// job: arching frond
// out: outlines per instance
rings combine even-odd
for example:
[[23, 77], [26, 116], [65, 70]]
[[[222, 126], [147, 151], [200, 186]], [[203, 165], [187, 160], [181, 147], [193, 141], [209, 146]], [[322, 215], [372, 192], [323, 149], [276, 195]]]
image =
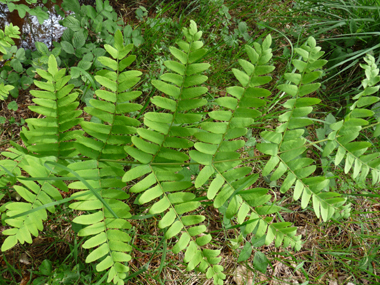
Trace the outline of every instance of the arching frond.
[[[58, 201], [62, 199], [60, 191], [67, 191], [67, 185], [61, 180], [55, 180], [55, 175], [53, 170], [48, 169], [43, 165], [46, 161], [51, 160], [55, 161], [55, 158], [45, 159], [37, 158], [29, 155], [24, 157], [18, 165], [22, 170], [29, 174], [31, 179], [20, 177], [16, 178], [20, 185], [14, 185], [13, 187], [16, 192], [25, 202], [11, 202], [6, 205], [8, 218], [4, 221], [12, 228], [1, 232], [8, 236], [2, 246], [2, 251], [8, 250], [18, 243], [25, 244], [23, 242], [32, 243], [32, 236], [39, 237], [39, 231], [43, 231], [43, 223], [47, 218], [47, 210], [52, 213], [56, 212], [54, 206], [46, 206], [54, 201]], [[21, 214], [28, 212], [25, 216]], [[41, 208], [38, 210], [34, 209]]]
[[330, 133], [326, 134], [328, 140], [321, 155], [325, 157], [332, 154], [336, 148], [334, 163], [337, 166], [344, 161], [344, 172], [347, 173], [352, 170], [352, 178], [361, 183], [365, 182], [370, 173], [372, 177], [372, 186], [380, 182], [380, 152], [371, 151], [372, 142], [360, 140], [360, 134], [365, 128], [374, 127], [374, 137], [380, 136], [380, 123], [373, 120], [375, 112], [369, 109], [380, 100], [379, 96], [373, 96], [379, 90], [380, 85], [376, 85], [380, 82], [379, 70], [375, 63], [375, 59], [371, 55], [367, 55], [364, 59], [367, 64], [360, 64], [365, 71], [366, 78], [362, 81], [363, 91], [353, 97], [354, 101], [350, 108], [350, 112], [346, 115], [344, 120], [329, 124]]
[[212, 240], [211, 235], [206, 233], [206, 227], [203, 223], [205, 217], [201, 215], [194, 215], [193, 212], [199, 208], [201, 204], [193, 193], [186, 192], [193, 184], [189, 181], [181, 181], [184, 177], [176, 172], [182, 169], [181, 164], [190, 159], [184, 151], [194, 145], [188, 138], [196, 133], [196, 129], [188, 128], [202, 120], [202, 115], [194, 111], [208, 103], [201, 96], [207, 92], [207, 88], [199, 85], [207, 81], [207, 77], [200, 74], [211, 66], [206, 63], [195, 63], [206, 54], [207, 50], [202, 48], [203, 44], [200, 40], [202, 32], [197, 30], [195, 22], [191, 21], [190, 28], [182, 30], [187, 41], [181, 41], [177, 43], [179, 48], [171, 47], [170, 52], [179, 61], [165, 61], [165, 65], [171, 72], [163, 74], [159, 80], [155, 80], [151, 83], [160, 91], [168, 96], [155, 96], [151, 99], [151, 103], [168, 111], [164, 113], [146, 113], [144, 117], [144, 123], [149, 129], [138, 129], [139, 137], [132, 137], [133, 147], [125, 147], [126, 152], [142, 164], [132, 169], [124, 175], [123, 181], [130, 181], [143, 175], [148, 175], [129, 190], [135, 193], [142, 193], [137, 200], [140, 205], [155, 201], [148, 213], [155, 214], [164, 214], [159, 224], [160, 229], [167, 228], [165, 238], [179, 237], [178, 241], [172, 250], [175, 254], [185, 249], [184, 262], [188, 264], [187, 271], [197, 268], [202, 272], [207, 272], [206, 277], [214, 279], [215, 284], [222, 284], [225, 276], [222, 272], [223, 268], [219, 264], [219, 250], [201, 249]]
[[301, 199], [301, 207], [305, 208], [312, 197], [313, 203], [313, 207], [316, 215], [326, 221], [334, 214], [345, 201], [338, 193], [328, 192], [322, 191], [329, 187], [329, 180], [321, 176], [310, 176], [315, 172], [316, 168], [315, 161], [305, 155], [306, 149], [305, 127], [314, 123], [308, 116], [313, 110], [313, 105], [320, 103], [319, 99], [309, 96], [320, 88], [320, 83], [313, 82], [321, 76], [321, 69], [328, 61], [320, 59], [324, 53], [322, 52], [320, 47], [316, 46], [314, 38], [310, 37], [307, 42], [302, 47], [294, 49], [300, 58], [291, 62], [298, 72], [284, 74], [289, 83], [280, 85], [277, 88], [292, 97], [283, 104], [286, 111], [279, 118], [281, 125], [277, 127], [275, 131], [265, 131], [261, 133], [264, 143], [258, 144], [257, 148], [263, 153], [271, 156], [264, 168], [262, 174], [265, 176], [270, 175], [270, 180], [275, 181], [285, 176], [280, 190], [283, 194], [293, 186], [293, 196], [295, 200]]

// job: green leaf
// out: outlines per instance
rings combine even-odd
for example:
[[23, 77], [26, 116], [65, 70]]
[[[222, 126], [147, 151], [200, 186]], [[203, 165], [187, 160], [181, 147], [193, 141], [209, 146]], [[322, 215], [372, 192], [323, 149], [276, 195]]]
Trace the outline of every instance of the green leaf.
[[179, 215], [196, 210], [201, 204], [197, 201], [191, 201], [193, 202], [188, 202], [180, 204], [175, 206], [175, 209], [178, 215]]
[[17, 111], [18, 109], [18, 103], [17, 105], [16, 101], [11, 101], [7, 106], [9, 110]]
[[69, 54], [74, 54], [75, 52], [75, 51], [72, 45], [70, 45], [72, 44], [66, 41], [62, 41], [61, 44], [62, 47], [65, 52]]
[[201, 170], [196, 179], [195, 183], [195, 187], [198, 188], [204, 185], [210, 177], [214, 172], [214, 170], [212, 166], [211, 165], [207, 165]]
[[360, 107], [358, 108], [366, 106], [371, 105], [379, 101], [380, 99], [379, 97], [369, 96], [365, 97], [361, 97], [357, 102], [357, 106]]
[[301, 196], [302, 192], [304, 188], [303, 183], [299, 180], [297, 180], [297, 181], [294, 188], [294, 192], [293, 196], [294, 200], [298, 200]]
[[335, 149], [337, 145], [336, 141], [332, 140], [330, 141], [328, 141], [323, 151], [322, 156], [323, 157], [325, 157], [331, 154], [331, 152]]
[[104, 56], [101, 56], [96, 59], [99, 61], [99, 62], [115, 71], [118, 70], [118, 65], [116, 61]]
[[249, 76], [245, 73], [237, 69], [235, 69], [233, 68], [232, 70], [235, 76], [239, 81], [242, 85], [244, 87], [246, 87], [248, 85], [249, 81]]
[[263, 170], [262, 175], [265, 176], [269, 175], [272, 170], [276, 167], [279, 161], [279, 158], [276, 156], [272, 156], [266, 164]]
[[[290, 187], [292, 186], [296, 179], [296, 176], [292, 173], [289, 172], [287, 176], [281, 186], [280, 191], [282, 193], [284, 193], [289, 190]], [[298, 178], [308, 177], [307, 176], [309, 175], [303, 176], [305, 175], [300, 175], [297, 173]], [[302, 176], [304, 177], [299, 177]], [[304, 174], [303, 172], [302, 174]]]
[[373, 135], [375, 137], [376, 137], [380, 136], [380, 125], [379, 123], [376, 127], [375, 131]]
[[139, 201], [139, 202], [141, 205], [149, 202], [156, 198], [161, 196], [163, 193], [163, 192], [160, 186], [158, 185], [146, 191], [140, 196]]
[[286, 84], [282, 84], [277, 87], [279, 90], [284, 92], [294, 97], [297, 95], [298, 91], [298, 87], [296, 85]]
[[307, 65], [308, 64], [302, 61], [298, 60], [293, 59], [295, 60], [292, 60], [292, 64], [301, 72], [303, 72]]
[[239, 255], [237, 262], [240, 262], [245, 261], [251, 256], [252, 250], [252, 245], [248, 242], [246, 242], [244, 246]]
[[167, 227], [171, 225], [172, 225], [175, 220], [176, 216], [176, 213], [174, 209], [172, 207], [164, 216], [160, 221], [158, 224], [158, 226], [162, 229]]
[[[169, 200], [171, 200], [164, 197], [159, 201], [157, 202], [150, 208], [149, 213], [152, 214], [156, 214], [161, 213], [167, 210], [171, 205]], [[192, 194], [190, 193], [185, 193], [188, 194]]]
[[346, 153], [346, 151], [343, 147], [339, 146], [338, 150], [335, 157], [335, 161], [334, 162], [336, 166], [340, 164], [340, 163], [344, 157]]
[[261, 152], [265, 154], [267, 154], [273, 156], [277, 154], [278, 150], [278, 148], [276, 144], [266, 143], [262, 143], [257, 145], [257, 149]]
[[[190, 157], [197, 162], [202, 164], [205, 165], [210, 165], [212, 160], [212, 156], [210, 155], [204, 154], [198, 151], [191, 150], [189, 153]], [[200, 182], [204, 179], [198, 181], [197, 185], [200, 185]], [[210, 170], [207, 171], [210, 172]]]
[[73, 222], [76, 223], [84, 225], [90, 225], [101, 221], [105, 218], [104, 217], [103, 213], [99, 211], [93, 214], [86, 215], [82, 215], [75, 218], [74, 218]]
[[115, 59], [117, 59], [119, 55], [119, 51], [110, 45], [109, 44], [105, 44], [104, 47], [109, 54]]
[[157, 96], [154, 96], [151, 100], [151, 102], [159, 107], [170, 110], [170, 111], [175, 112], [176, 108], [177, 105], [175, 101], [170, 99]]
[[57, 66], [57, 62], [54, 56], [52, 55], [49, 56], [48, 67], [48, 71], [51, 75], [55, 76], [57, 74], [58, 70]]
[[3, 252], [8, 250], [15, 246], [17, 243], [17, 237], [14, 235], [10, 235], [12, 236], [8, 236], [4, 241], [1, 247], [1, 249]]
[[182, 222], [185, 226], [189, 226], [201, 223], [202, 222], [205, 220], [205, 217], [201, 215], [189, 215], [187, 216], [183, 216], [182, 218]]
[[117, 84], [116, 82], [111, 80], [108, 78], [102, 76], [98, 76], [98, 75], [94, 77], [96, 81], [97, 81], [102, 85], [107, 88], [115, 92], [116, 90], [117, 92]]
[[67, 11], [72, 11], [79, 14], [80, 12], [80, 5], [78, 1], [72, 0], [65, 0], [62, 4], [62, 8]]
[[182, 64], [186, 64], [187, 62], [187, 55], [185, 53], [174, 47], [169, 47], [169, 49], [172, 55], [178, 59]]
[[167, 231], [164, 238], [169, 239], [175, 236], [182, 230], [183, 226], [183, 225], [180, 221], [176, 221]]
[[113, 265], [114, 263], [113, 258], [111, 256], [107, 256], [105, 259], [96, 266], [96, 270], [99, 272], [103, 271], [107, 269]]
[[48, 276], [51, 275], [52, 271], [53, 271], [52, 262], [50, 260], [46, 259], [44, 260], [43, 260], [41, 264], [38, 268], [39, 268], [39, 272], [44, 275]]
[[87, 241], [81, 246], [86, 249], [95, 247], [100, 245], [106, 242], [107, 240], [107, 238], [106, 233], [102, 232], [97, 235], [87, 240]]
[[[206, 63], [194, 63], [189, 65], [186, 71], [186, 75], [190, 76], [191, 75], [202, 72], [206, 70], [210, 67], [210, 64]], [[180, 75], [185, 75], [183, 74], [182, 74]]]
[[87, 257], [85, 261], [87, 262], [85, 263], [89, 263], [97, 260], [105, 255], [109, 252], [109, 247], [107, 243], [105, 243], [90, 253]]
[[73, 46], [77, 49], [83, 47], [86, 41], [87, 35], [86, 36], [82, 30], [79, 31], [75, 32], [74, 31], [73, 41], [72, 39]]
[[219, 174], [217, 174], [215, 178], [211, 183], [208, 190], [207, 194], [207, 198], [211, 200], [212, 198], [213, 200], [215, 196], [219, 190], [223, 185], [225, 181], [223, 177]]
[[178, 99], [180, 93], [180, 89], [179, 88], [161, 81], [157, 80], [153, 80], [151, 84], [159, 90], [170, 96], [175, 97], [173, 98]]
[[258, 251], [256, 251], [254, 256], [253, 263], [253, 267], [257, 270], [264, 274], [266, 273], [267, 266], [269, 265], [269, 261], [266, 256], [262, 252]]
[[319, 88], [321, 84], [319, 83], [314, 83], [310, 84], [302, 85], [299, 90], [299, 96], [303, 96], [314, 92], [319, 89]]

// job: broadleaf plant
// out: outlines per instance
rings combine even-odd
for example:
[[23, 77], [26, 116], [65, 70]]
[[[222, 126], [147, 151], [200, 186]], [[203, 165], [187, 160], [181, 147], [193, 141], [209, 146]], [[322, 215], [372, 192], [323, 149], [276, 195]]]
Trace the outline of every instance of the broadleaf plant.
[[[349, 217], [350, 206], [340, 194], [330, 191], [332, 164], [343, 167], [345, 173], [352, 172], [352, 178], [364, 183], [372, 179], [372, 183], [378, 183], [380, 178], [380, 154], [371, 150], [369, 143], [360, 139], [361, 132], [366, 131], [376, 137], [380, 135], [380, 128], [373, 109], [379, 100], [374, 94], [379, 88], [380, 77], [374, 58], [367, 55], [362, 91], [355, 96], [347, 114], [342, 120], [316, 120], [312, 109], [321, 101], [316, 96], [323, 67], [327, 62], [322, 59], [323, 53], [312, 37], [295, 51], [300, 58], [292, 60], [295, 72], [285, 74], [277, 88], [282, 92], [280, 114], [272, 129], [259, 132], [263, 113], [270, 109], [272, 94], [267, 85], [272, 81], [271, 73], [275, 69], [272, 59], [272, 40], [270, 34], [261, 42], [245, 47], [246, 57], [238, 60], [239, 68], [231, 69], [237, 84], [227, 88], [224, 96], [208, 96], [207, 77], [211, 64], [202, 61], [207, 52], [195, 22], [191, 20], [189, 28], [183, 28], [184, 39], [169, 49], [174, 59], [164, 62], [168, 71], [151, 83], [158, 91], [150, 100], [151, 108], [142, 107], [140, 93], [135, 87], [142, 73], [130, 68], [137, 56], [129, 54], [134, 46], [126, 43], [120, 30], [115, 31], [113, 45], [105, 44], [105, 55], [96, 59], [105, 67], [93, 76], [100, 86], [83, 111], [79, 109], [78, 95], [64, 69], [59, 69], [54, 55], [49, 56], [46, 70], [38, 69], [40, 80], [34, 80], [38, 89], [31, 92], [35, 105], [28, 108], [39, 114], [39, 118], [28, 119], [21, 135], [25, 148], [15, 144], [2, 155], [8, 158], [0, 162], [0, 185], [18, 193], [23, 201], [7, 203], [4, 221], [10, 227], [2, 232], [6, 236], [1, 251], [8, 251], [18, 243], [32, 242], [32, 236], [38, 236], [43, 229], [43, 224], [59, 205], [70, 202], [70, 208], [78, 213], [73, 222], [83, 227], [77, 235], [87, 238], [82, 247], [90, 251], [85, 262], [96, 263], [96, 270], [107, 275], [107, 283], [125, 284], [129, 273], [128, 263], [133, 257], [131, 253], [131, 203], [137, 204], [157, 219], [163, 238], [173, 242], [172, 253], [184, 252], [183, 261], [188, 271], [197, 270], [203, 273], [216, 284], [223, 284], [226, 277], [222, 264], [220, 248], [215, 248], [204, 211], [208, 208], [216, 208], [226, 229], [234, 228], [241, 232], [236, 241], [246, 241], [238, 262], [248, 260], [253, 247], [274, 242], [275, 246], [300, 250], [302, 246], [302, 238], [293, 224], [281, 218], [282, 209], [268, 186], [259, 181], [276, 181], [283, 196], [291, 189], [294, 200], [299, 200], [303, 209], [311, 204], [316, 216], [323, 221]], [[254, 146], [248, 145], [249, 150], [255, 149], [254, 156], [247, 156], [245, 135], [249, 132], [260, 141]], [[317, 124], [324, 128], [317, 130], [318, 141], [312, 141], [311, 127]], [[320, 151], [319, 158], [309, 155], [310, 148]], [[323, 170], [315, 174], [322, 160]]]
[[[0, 52], [7, 56], [8, 51], [6, 50], [13, 45], [14, 45], [14, 40], [13, 42], [12, 38], [18, 38], [20, 34], [19, 27], [15, 26], [12, 24], [9, 25], [6, 25], [2, 31], [0, 28]], [[0, 100], [4, 100], [7, 99], [9, 92], [14, 89], [14, 86], [10, 85], [5, 85], [2, 79], [0, 77]]]

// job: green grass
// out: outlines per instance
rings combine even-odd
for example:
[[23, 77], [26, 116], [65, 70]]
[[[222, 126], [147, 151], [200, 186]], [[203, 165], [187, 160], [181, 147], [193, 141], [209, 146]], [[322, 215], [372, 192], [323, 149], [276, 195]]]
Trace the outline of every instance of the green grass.
[[360, 84], [360, 77], [356, 75], [360, 59], [368, 52], [377, 58], [380, 54], [379, 34], [380, 22], [380, 6], [378, 1], [366, 0], [359, 0], [337, 1], [330, 0], [321, 2], [316, 0], [309, 0], [307, 1], [297, 0], [285, 15], [279, 15], [269, 20], [274, 24], [286, 26], [284, 32], [295, 39], [299, 38], [302, 42], [310, 35], [316, 38], [318, 42], [326, 52], [326, 57], [329, 61], [326, 71], [326, 76], [323, 82], [325, 85], [325, 91], [322, 95], [327, 99], [333, 101], [338, 101], [343, 100], [353, 94], [352, 89], [356, 87]]

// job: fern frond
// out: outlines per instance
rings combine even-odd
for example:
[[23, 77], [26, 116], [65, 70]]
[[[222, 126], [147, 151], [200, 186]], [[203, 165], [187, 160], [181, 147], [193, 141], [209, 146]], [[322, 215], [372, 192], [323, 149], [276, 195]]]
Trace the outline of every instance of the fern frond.
[[66, 75], [66, 69], [57, 69], [57, 62], [54, 56], [50, 55], [48, 62], [48, 70], [36, 69], [37, 72], [46, 82], [35, 80], [35, 85], [43, 90], [31, 90], [30, 92], [35, 98], [31, 100], [38, 105], [29, 107], [29, 109], [46, 117], [42, 119], [33, 118], [26, 120], [29, 130], [24, 128], [22, 132], [22, 136], [29, 151], [45, 156], [53, 156], [57, 157], [64, 156], [72, 156], [77, 155], [76, 144], [73, 140], [83, 135], [83, 131], [78, 130], [70, 131], [70, 129], [80, 123], [83, 119], [78, 117], [82, 112], [76, 109], [80, 103], [76, 101], [78, 93], [69, 93], [75, 88], [73, 84], [66, 85], [71, 77]]
[[195, 187], [199, 188], [206, 183], [213, 174], [217, 175], [211, 184], [207, 193], [208, 198], [212, 199], [216, 196], [214, 206], [218, 208], [222, 206], [232, 195], [222, 194], [229, 191], [234, 191], [232, 188], [228, 190], [226, 189], [217, 195], [218, 192], [223, 185], [244, 178], [252, 170], [249, 168], [232, 169], [241, 163], [240, 154], [236, 151], [244, 146], [244, 140], [234, 140], [247, 134], [247, 127], [253, 124], [253, 119], [261, 114], [257, 109], [266, 104], [265, 98], [272, 94], [268, 90], [256, 87], [262, 84], [267, 83], [271, 80], [271, 76], [260, 76], [269, 72], [273, 71], [274, 67], [269, 65], [264, 65], [271, 59], [272, 53], [269, 47], [271, 43], [271, 38], [267, 37], [263, 43], [264, 49], [258, 44], [255, 45], [256, 50], [246, 45], [246, 49], [251, 61], [239, 60], [239, 64], [244, 68], [245, 72], [236, 69], [232, 69], [236, 78], [239, 80], [243, 87], [236, 86], [227, 88], [227, 93], [233, 96], [221, 97], [215, 100], [216, 104], [228, 110], [213, 111], [209, 113], [210, 118], [219, 122], [205, 122], [201, 123], [201, 127], [202, 131], [195, 134], [195, 136], [200, 142], [195, 143], [196, 150], [190, 151], [190, 155], [193, 160], [205, 166], [199, 174], [195, 182]]
[[16, 176], [21, 176], [21, 170], [19, 164], [25, 159], [25, 155], [30, 154], [27, 150], [19, 145], [11, 141], [10, 144], [15, 148], [10, 148], [0, 154], [10, 159], [2, 160], [0, 162], [0, 189], [4, 188], [9, 187], [13, 185], [17, 182]]
[[249, 222], [244, 229], [245, 234], [252, 233], [258, 225], [255, 236], [260, 237], [268, 232], [265, 243], [270, 244], [277, 235], [279, 237], [275, 245], [280, 246], [284, 239], [284, 235], [281, 230], [285, 233], [286, 237], [285, 243], [290, 244], [294, 247], [300, 248], [300, 236], [295, 237], [296, 228], [286, 231], [284, 225], [271, 223], [273, 218], [266, 216], [275, 213], [280, 209], [276, 206], [263, 206], [271, 199], [271, 195], [267, 195], [268, 190], [261, 188], [248, 189], [258, 180], [258, 174], [250, 174], [252, 170], [250, 167], [236, 167], [241, 165], [240, 154], [236, 151], [244, 147], [245, 141], [236, 139], [247, 134], [247, 127], [253, 124], [255, 118], [261, 115], [259, 109], [267, 104], [266, 99], [272, 92], [258, 86], [271, 82], [272, 77], [265, 75], [274, 70], [274, 66], [268, 64], [272, 57], [271, 42], [271, 37], [267, 36], [262, 45], [255, 43], [253, 48], [249, 46], [245, 46], [250, 61], [240, 59], [239, 63], [243, 70], [233, 69], [233, 73], [242, 86], [235, 86], [227, 88], [227, 93], [233, 96], [220, 97], [214, 101], [224, 110], [213, 111], [209, 113], [210, 118], [218, 122], [207, 122], [201, 123], [202, 132], [196, 133], [196, 137], [200, 142], [195, 143], [196, 150], [190, 151], [190, 155], [193, 160], [205, 165], [197, 177], [194, 186], [198, 188], [206, 184], [212, 176], [207, 192], [207, 197], [214, 201], [213, 206], [223, 211], [222, 205], [226, 208], [224, 214], [227, 219], [231, 219], [236, 215], [238, 224], [243, 224], [247, 216], [249, 216]]
[[68, 176], [80, 177], [80, 181], [73, 182], [68, 186], [73, 189], [83, 190], [72, 195], [78, 201], [70, 205], [71, 209], [90, 212], [73, 219], [76, 223], [86, 225], [78, 235], [92, 237], [84, 243], [83, 247], [92, 250], [86, 259], [87, 263], [98, 261], [96, 268], [99, 272], [107, 270], [108, 274], [107, 283], [112, 282], [116, 284], [123, 284], [129, 270], [126, 264], [132, 257], [127, 253], [132, 249], [128, 242], [132, 239], [125, 230], [131, 229], [131, 224], [126, 220], [131, 217], [129, 205], [122, 201], [130, 197], [122, 189], [125, 185], [120, 178], [125, 174], [121, 164], [100, 162], [101, 159], [121, 159], [125, 157], [124, 145], [131, 144], [131, 135], [136, 132], [135, 126], [141, 125], [139, 121], [124, 115], [142, 109], [141, 105], [129, 102], [139, 96], [142, 92], [129, 91], [140, 79], [141, 72], [132, 70], [124, 71], [135, 59], [134, 55], [127, 56], [134, 45], [124, 45], [121, 32], [117, 31], [114, 36], [115, 46], [105, 45], [107, 51], [113, 59], [104, 56], [97, 59], [108, 68], [98, 72], [95, 79], [107, 89], [96, 90], [95, 93], [100, 99], [90, 99], [90, 107], [85, 107], [86, 112], [102, 120], [106, 124], [100, 124], [92, 122], [82, 122], [81, 126], [90, 137], [81, 137], [77, 139], [79, 153], [93, 159], [70, 164]]
[[4, 85], [4, 83], [0, 83], [0, 100], [6, 100], [10, 91], [14, 89], [14, 86], [8, 85]]
[[[108, 276], [107, 283], [112, 282], [115, 284], [123, 284], [129, 268], [125, 263], [129, 261], [132, 257], [125, 252], [131, 251], [132, 247], [128, 244], [131, 238], [125, 231], [131, 228], [131, 224], [126, 220], [131, 217], [129, 206], [121, 200], [129, 199], [129, 195], [125, 193], [122, 189], [125, 185], [120, 178], [124, 174], [123, 167], [116, 163], [104, 163], [93, 160], [91, 160], [70, 164], [68, 167], [83, 179], [72, 183], [68, 187], [72, 189], [83, 190], [72, 195], [78, 201], [70, 205], [71, 209], [90, 212], [88, 214], [80, 215], [73, 220], [73, 222], [87, 226], [79, 231], [78, 236], [91, 237], [83, 244], [83, 248], [92, 249], [86, 260], [87, 263], [98, 261], [96, 268], [99, 273], [108, 269]], [[69, 172], [68, 176], [74, 175]]]
[[129, 103], [141, 95], [141, 91], [129, 91], [140, 80], [141, 72], [133, 70], [123, 71], [135, 60], [136, 56], [132, 55], [127, 56], [133, 47], [133, 44], [123, 46], [123, 38], [121, 33], [118, 29], [115, 34], [115, 42], [114, 46], [106, 44], [105, 48], [113, 59], [103, 56], [97, 58], [107, 69], [100, 70], [95, 77], [96, 81], [106, 88], [94, 91], [100, 99], [91, 99], [89, 102], [90, 106], [83, 108], [87, 113], [102, 120], [105, 124], [90, 122], [82, 122], [81, 125], [84, 131], [92, 137], [81, 137], [77, 139], [78, 145], [78, 150], [84, 155], [93, 159], [121, 159], [126, 157], [123, 145], [130, 144], [132, 135], [136, 132], [136, 126], [140, 125], [139, 121], [124, 114], [134, 112], [142, 108], [141, 104]]
[[[67, 191], [67, 185], [60, 180], [54, 180], [55, 176], [52, 171], [47, 169], [44, 165], [45, 161], [54, 160], [54, 158], [44, 159], [38, 158], [31, 156], [25, 156], [23, 160], [17, 165], [23, 170], [30, 175], [33, 180], [24, 179], [21, 177], [16, 180], [23, 185], [17, 185], [13, 186], [14, 190], [27, 202], [12, 202], [6, 205], [8, 218], [4, 221], [13, 228], [3, 231], [3, 235], [8, 235], [2, 246], [2, 251], [8, 250], [18, 243], [24, 244], [24, 242], [32, 243], [32, 235], [38, 238], [38, 232], [43, 230], [43, 226], [42, 222], [47, 219], [47, 213], [46, 208], [50, 213], [55, 213], [55, 208], [51, 206], [30, 213], [25, 215], [20, 215], [43, 205], [49, 204], [54, 201], [60, 201], [62, 197], [58, 189]], [[50, 180], [43, 179], [46, 178], [53, 178]]]
[[142, 176], [148, 175], [129, 190], [134, 193], [141, 193], [137, 201], [142, 205], [158, 199], [150, 208], [149, 213], [154, 214], [165, 213], [158, 226], [163, 229], [167, 228], [165, 238], [169, 239], [180, 235], [177, 243], [172, 250], [175, 254], [185, 249], [184, 262], [188, 264], [186, 270], [192, 270], [197, 267], [201, 271], [206, 273], [207, 278], [213, 278], [215, 284], [222, 284], [225, 277], [222, 266], [218, 265], [220, 251], [201, 249], [211, 241], [211, 235], [206, 233], [206, 226], [201, 223], [206, 219], [201, 215], [195, 215], [191, 213], [199, 208], [201, 204], [193, 193], [186, 192], [193, 184], [189, 181], [180, 181], [184, 177], [176, 172], [182, 170], [181, 164], [190, 159], [182, 150], [190, 148], [194, 145], [188, 138], [197, 131], [188, 127], [202, 120], [202, 115], [191, 111], [205, 105], [207, 101], [200, 97], [207, 92], [207, 87], [195, 86], [207, 81], [207, 76], [199, 74], [208, 69], [210, 65], [206, 63], [195, 63], [206, 54], [207, 50], [202, 48], [203, 44], [200, 40], [202, 32], [197, 30], [195, 22], [191, 21], [189, 29], [185, 28], [182, 30], [187, 40], [177, 42], [179, 48], [171, 47], [170, 52], [179, 61], [165, 61], [165, 66], [173, 72], [166, 73], [151, 83], [167, 97], [155, 96], [150, 101], [155, 105], [168, 111], [168, 113], [146, 113], [144, 117], [144, 124], [150, 129], [138, 129], [139, 137], [132, 137], [133, 147], [125, 147], [126, 152], [142, 164], [132, 169], [123, 176], [123, 181], [130, 181]]
[[257, 148], [263, 153], [271, 156], [264, 168], [262, 173], [265, 177], [273, 171], [270, 177], [270, 181], [275, 181], [286, 175], [281, 187], [280, 192], [284, 193], [294, 186], [294, 199], [297, 200], [301, 197], [301, 207], [305, 208], [308, 204], [311, 198], [313, 198], [313, 207], [317, 218], [321, 216], [324, 221], [330, 219], [333, 215], [345, 201], [339, 194], [331, 192], [328, 193], [321, 191], [329, 186], [329, 180], [323, 177], [310, 177], [316, 169], [316, 165], [313, 164], [314, 160], [305, 156], [306, 146], [305, 147], [306, 140], [304, 136], [305, 128], [313, 123], [311, 119], [307, 117], [312, 111], [314, 105], [321, 101], [315, 98], [305, 96], [314, 92], [320, 87], [320, 83], [313, 83], [323, 73], [317, 69], [321, 68], [328, 62], [319, 58], [324, 54], [316, 44], [314, 38], [310, 37], [307, 42], [300, 48], [295, 49], [296, 53], [300, 55], [301, 59], [292, 61], [293, 65], [300, 73], [286, 73], [285, 78], [291, 83], [279, 85], [279, 89], [292, 97], [282, 105], [287, 111], [278, 118], [282, 124], [273, 131], [265, 131], [260, 134], [265, 142], [257, 145]]
[[[362, 81], [363, 91], [353, 97], [354, 102], [350, 108], [350, 112], [346, 115], [344, 120], [333, 123], [329, 125], [330, 133], [328, 133], [328, 141], [324, 148], [322, 156], [327, 157], [337, 148], [334, 163], [337, 167], [344, 159], [344, 172], [347, 173], [352, 169], [352, 178], [361, 183], [365, 182], [370, 172], [372, 176], [372, 185], [377, 184], [380, 180], [380, 152], [369, 152], [368, 149], [373, 145], [369, 142], [365, 141], [360, 141], [358, 138], [362, 130], [370, 124], [370, 120], [374, 117], [375, 112], [367, 108], [380, 101], [379, 96], [370, 96], [379, 91], [380, 85], [375, 85], [380, 82], [379, 70], [376, 65], [375, 60], [371, 55], [367, 55], [364, 59], [367, 64], [360, 65], [365, 71], [366, 78]], [[376, 128], [373, 137], [380, 136], [380, 125], [378, 122], [371, 125]]]

